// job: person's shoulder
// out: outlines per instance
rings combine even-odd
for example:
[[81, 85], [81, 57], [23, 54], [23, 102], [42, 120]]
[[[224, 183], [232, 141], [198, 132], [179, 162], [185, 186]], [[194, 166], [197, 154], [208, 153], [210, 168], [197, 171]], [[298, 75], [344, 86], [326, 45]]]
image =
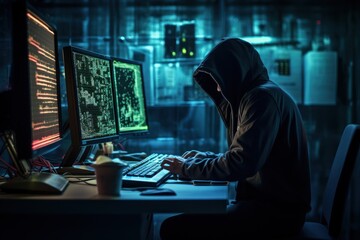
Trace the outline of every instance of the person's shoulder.
[[259, 96], [257, 97], [264, 96], [270, 96], [279, 91], [281, 91], [280, 87], [276, 84], [270, 81], [267, 82], [262, 84], [261, 84], [253, 88], [249, 91], [248, 90], [248, 95], [251, 96]]
[[273, 96], [280, 96], [287, 97], [287, 92], [282, 89], [277, 83], [270, 81], [267, 82], [258, 86], [253, 89], [253, 93], [262, 94], [269, 94]]
[[258, 103], [261, 102], [268, 102], [268, 103], [273, 101], [275, 95], [274, 91], [275, 90], [270, 87], [264, 85], [266, 84], [262, 84], [262, 85], [257, 86], [248, 91], [244, 96], [242, 100], [243, 103], [252, 103], [252, 104], [256, 102]]
[[262, 84], [255, 87], [248, 92], [244, 97], [250, 100], [250, 99], [254, 101], [271, 101], [275, 103], [293, 101], [289, 94], [285, 91], [277, 84], [271, 81]]
[[281, 88], [278, 84], [274, 82], [269, 80], [270, 81], [267, 81], [257, 86], [255, 89], [260, 90], [267, 91], [274, 90], [272, 91], [276, 90], [280, 90]]
[[264, 99], [269, 98], [273, 100], [277, 105], [280, 104], [292, 105], [296, 105], [295, 101], [291, 95], [275, 82], [270, 81], [268, 82], [263, 84], [258, 86], [259, 87], [252, 89], [254, 90], [253, 94], [260, 98]]

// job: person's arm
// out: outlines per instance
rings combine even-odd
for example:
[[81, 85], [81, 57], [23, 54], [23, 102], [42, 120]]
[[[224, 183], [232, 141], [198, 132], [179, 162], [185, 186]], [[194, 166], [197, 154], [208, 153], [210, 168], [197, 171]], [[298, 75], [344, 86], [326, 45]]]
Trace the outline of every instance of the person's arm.
[[175, 173], [188, 178], [195, 179], [225, 180], [230, 181], [242, 180], [255, 175], [266, 161], [272, 149], [280, 124], [280, 114], [275, 103], [269, 94], [261, 92], [243, 102], [242, 106], [239, 110], [238, 123], [238, 127], [233, 139], [232, 143], [227, 151], [223, 154], [218, 154], [214, 156], [200, 158], [192, 157], [186, 159], [182, 158], [173, 159], [167, 163], [169, 171], [177, 171]]
[[214, 153], [210, 151], [202, 151], [194, 150], [190, 150], [185, 152], [183, 152], [185, 153], [181, 156], [186, 159], [191, 158], [214, 158], [220, 155], [215, 153]]

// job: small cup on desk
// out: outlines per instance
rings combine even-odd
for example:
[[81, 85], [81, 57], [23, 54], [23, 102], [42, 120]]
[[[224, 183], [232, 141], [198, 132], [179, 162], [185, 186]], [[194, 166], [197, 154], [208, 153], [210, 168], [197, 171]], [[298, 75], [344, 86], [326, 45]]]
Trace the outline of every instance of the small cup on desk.
[[120, 196], [121, 194], [123, 170], [127, 165], [126, 163], [117, 158], [115, 160], [103, 155], [97, 157], [95, 162], [92, 166], [94, 166], [97, 185], [98, 193], [99, 195], [116, 196]]

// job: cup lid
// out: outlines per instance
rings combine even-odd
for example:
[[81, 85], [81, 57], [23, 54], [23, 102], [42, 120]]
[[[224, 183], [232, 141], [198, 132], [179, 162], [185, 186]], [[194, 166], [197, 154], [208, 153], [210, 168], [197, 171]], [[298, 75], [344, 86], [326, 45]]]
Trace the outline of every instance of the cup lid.
[[110, 166], [125, 167], [129, 165], [127, 163], [123, 161], [118, 158], [111, 159], [110, 157], [103, 155], [99, 155], [96, 159], [95, 163], [91, 165], [94, 167], [101, 166]]

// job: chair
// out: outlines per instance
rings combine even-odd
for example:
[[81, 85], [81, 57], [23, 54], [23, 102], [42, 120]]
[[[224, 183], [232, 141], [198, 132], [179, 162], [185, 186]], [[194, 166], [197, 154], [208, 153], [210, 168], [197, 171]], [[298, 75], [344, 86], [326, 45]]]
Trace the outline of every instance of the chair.
[[327, 184], [325, 189], [322, 209], [322, 213], [320, 222], [305, 222], [303, 228], [299, 234], [291, 239], [301, 240], [302, 239], [339, 239], [342, 230], [344, 211], [349, 190], [349, 187], [355, 165], [356, 159], [359, 160], [360, 156], [359, 146], [360, 142], [360, 125], [356, 124], [348, 124], [345, 128], [341, 137], [334, 160], [332, 165]]

